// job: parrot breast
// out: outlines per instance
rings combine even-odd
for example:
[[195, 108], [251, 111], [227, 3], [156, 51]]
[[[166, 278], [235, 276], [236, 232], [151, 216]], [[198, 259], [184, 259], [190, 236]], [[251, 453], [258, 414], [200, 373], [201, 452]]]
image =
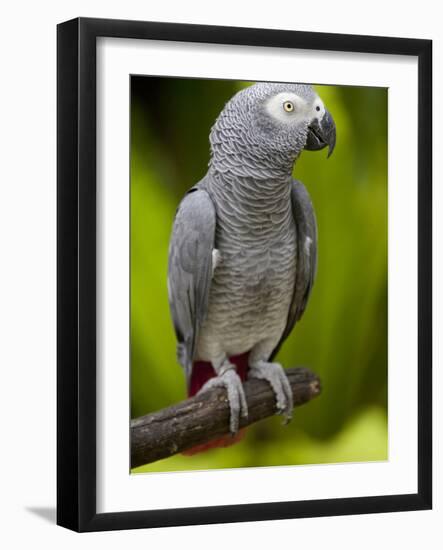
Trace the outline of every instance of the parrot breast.
[[286, 325], [294, 288], [296, 264], [296, 235], [290, 196], [290, 181], [273, 181], [261, 182], [261, 188], [257, 190], [257, 184], [249, 179], [239, 185], [238, 178], [233, 181], [224, 173], [222, 185], [218, 184], [208, 189], [214, 202], [217, 214], [216, 235], [216, 247], [218, 251], [218, 259], [211, 283], [207, 315], [200, 330], [196, 359], [213, 362], [222, 356], [237, 356], [248, 352], [260, 343], [266, 342], [270, 354], [279, 342]]

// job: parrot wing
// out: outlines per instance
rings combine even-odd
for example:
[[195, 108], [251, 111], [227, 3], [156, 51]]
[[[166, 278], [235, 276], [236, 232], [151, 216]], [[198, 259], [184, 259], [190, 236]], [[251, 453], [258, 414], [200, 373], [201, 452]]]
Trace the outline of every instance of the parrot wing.
[[169, 249], [168, 270], [168, 295], [171, 314], [178, 342], [177, 349], [178, 362], [184, 367], [188, 381], [191, 374], [199, 330], [207, 312], [210, 286], [212, 277], [212, 268], [216, 220], [215, 208], [209, 194], [197, 186], [190, 189], [181, 202], [176, 212]]
[[315, 215], [312, 203], [308, 193], [303, 184], [297, 180], [293, 180], [293, 185], [291, 195], [292, 208], [296, 231], [297, 247], [296, 273], [294, 289], [292, 300], [289, 311], [287, 323], [281, 338], [271, 355], [270, 360], [272, 360], [278, 352], [282, 344], [290, 334], [296, 322], [300, 319], [304, 312], [310, 295], [316, 274], [317, 264], [317, 227]]

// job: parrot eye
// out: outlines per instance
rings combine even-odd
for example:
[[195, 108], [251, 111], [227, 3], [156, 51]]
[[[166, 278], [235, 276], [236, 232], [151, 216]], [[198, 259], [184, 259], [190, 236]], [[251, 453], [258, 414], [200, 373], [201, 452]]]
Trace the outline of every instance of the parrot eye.
[[283, 107], [286, 112], [293, 112], [294, 110], [294, 104], [292, 102], [288, 101], [286, 101], [285, 103], [284, 101]]
[[316, 107], [316, 111], [320, 111], [320, 106], [317, 105]]

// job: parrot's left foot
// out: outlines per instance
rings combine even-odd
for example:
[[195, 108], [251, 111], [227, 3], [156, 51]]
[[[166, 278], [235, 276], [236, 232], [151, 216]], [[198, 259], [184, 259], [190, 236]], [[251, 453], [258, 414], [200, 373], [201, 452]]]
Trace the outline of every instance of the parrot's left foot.
[[278, 413], [283, 415], [285, 419], [285, 423], [288, 423], [292, 419], [293, 405], [293, 398], [291, 386], [283, 368], [279, 363], [271, 363], [263, 361], [258, 361], [250, 365], [248, 376], [250, 378], [255, 378], [267, 380], [270, 384], [274, 392], [276, 399], [276, 405]]

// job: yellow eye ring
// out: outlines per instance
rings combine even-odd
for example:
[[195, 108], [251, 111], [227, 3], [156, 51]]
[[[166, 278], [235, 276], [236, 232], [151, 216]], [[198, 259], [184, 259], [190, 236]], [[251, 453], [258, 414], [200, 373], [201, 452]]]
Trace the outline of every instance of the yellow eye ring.
[[285, 101], [283, 105], [284, 110], [289, 113], [294, 111], [294, 104], [292, 102], [288, 101]]

